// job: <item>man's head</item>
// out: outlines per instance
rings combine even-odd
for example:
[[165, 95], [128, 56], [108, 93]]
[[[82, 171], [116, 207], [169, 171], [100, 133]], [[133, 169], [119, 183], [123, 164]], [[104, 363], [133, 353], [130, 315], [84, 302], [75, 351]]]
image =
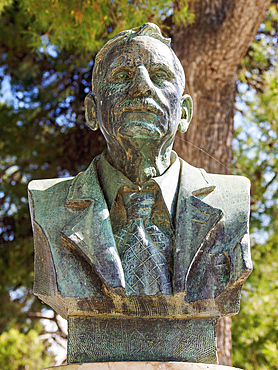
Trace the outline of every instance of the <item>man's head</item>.
[[189, 95], [182, 97], [185, 81], [184, 73], [180, 63], [170, 46], [170, 39], [164, 38], [156, 25], [148, 23], [139, 28], [122, 32], [106, 43], [96, 57], [92, 80], [93, 95], [88, 95], [85, 102], [87, 123], [91, 129], [96, 129], [99, 125], [107, 141], [113, 138], [118, 140], [122, 137], [154, 139], [162, 138], [172, 143], [177, 127], [183, 132], [187, 130], [192, 114], [192, 101]]
[[179, 77], [184, 90], [185, 80], [184, 72], [179, 60], [171, 48], [170, 44], [172, 39], [163, 37], [160, 28], [154, 24], [150, 23], [143, 24], [143, 26], [129, 30], [123, 31], [121, 32], [106, 43], [97, 55], [95, 59], [95, 63], [92, 76], [92, 90], [95, 95], [98, 87], [99, 78], [104, 68], [104, 60], [107, 53], [118, 44], [122, 44], [126, 43], [132, 39], [139, 36], [145, 36], [153, 38], [160, 41], [166, 45], [169, 49], [172, 54], [175, 65], [176, 72]]

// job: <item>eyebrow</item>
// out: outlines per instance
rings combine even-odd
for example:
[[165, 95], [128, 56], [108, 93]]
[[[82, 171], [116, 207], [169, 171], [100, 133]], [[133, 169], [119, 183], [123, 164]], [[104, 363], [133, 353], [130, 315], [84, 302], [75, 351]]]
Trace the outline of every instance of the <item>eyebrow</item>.
[[150, 66], [153, 69], [157, 69], [161, 68], [167, 70], [171, 75], [175, 76], [175, 69], [171, 68], [173, 67], [160, 62], [158, 63], [152, 63], [151, 61]]
[[[133, 61], [128, 62], [124, 63], [124, 61], [114, 60], [110, 65], [106, 75], [108, 78], [112, 75], [117, 71], [121, 69], [126, 69], [124, 68], [131, 70], [135, 67]], [[150, 61], [150, 62], [146, 64], [147, 70], [151, 69], [153, 70], [160, 69], [160, 68], [165, 70], [169, 73], [171, 78], [175, 78], [175, 68], [164, 63], [160, 62], [156, 63]]]
[[119, 61], [119, 59], [116, 59], [113, 61], [112, 62], [109, 67], [110, 67], [110, 70], [116, 68], [120, 68], [125, 67], [132, 68], [133, 66], [133, 62], [131, 61], [124, 61], [125, 57], [121, 57]]
[[115, 60], [109, 65], [109, 69], [106, 68], [105, 78], [110, 78], [110, 76], [114, 74], [114, 73], [120, 69], [125, 69], [123, 68], [132, 69], [132, 63], [123, 63], [123, 61], [120, 61], [120, 63], [118, 59], [116, 60]]

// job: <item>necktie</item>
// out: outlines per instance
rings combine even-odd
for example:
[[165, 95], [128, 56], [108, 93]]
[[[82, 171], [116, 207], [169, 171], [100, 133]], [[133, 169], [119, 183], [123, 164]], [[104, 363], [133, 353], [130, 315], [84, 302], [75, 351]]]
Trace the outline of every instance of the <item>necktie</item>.
[[126, 295], [142, 295], [171, 294], [171, 279], [170, 274], [171, 262], [171, 240], [155, 225], [150, 220], [156, 196], [156, 192], [153, 187], [151, 191], [148, 187], [146, 191], [135, 191], [125, 187], [120, 189], [118, 194], [121, 198], [121, 202], [126, 210], [127, 225], [120, 229], [114, 236], [120, 255], [125, 276], [126, 286]]

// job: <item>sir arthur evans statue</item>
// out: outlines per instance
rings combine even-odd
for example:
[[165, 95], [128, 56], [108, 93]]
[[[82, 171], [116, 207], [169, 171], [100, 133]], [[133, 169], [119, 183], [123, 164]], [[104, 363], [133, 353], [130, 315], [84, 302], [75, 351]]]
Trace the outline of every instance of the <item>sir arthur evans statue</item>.
[[248, 236], [249, 196], [249, 181], [244, 177], [208, 174], [204, 170], [193, 167], [178, 157], [171, 149], [177, 129], [186, 132], [192, 115], [192, 101], [189, 95], [182, 95], [185, 84], [184, 72], [179, 61], [170, 47], [170, 40], [163, 37], [155, 24], [146, 24], [139, 28], [122, 32], [108, 42], [97, 55], [92, 78], [92, 95], [87, 95], [85, 103], [87, 124], [95, 131], [99, 126], [107, 142], [107, 150], [94, 160], [86, 171], [75, 177], [33, 181], [29, 185], [29, 190], [35, 245], [35, 274], [34, 293], [69, 321], [68, 362], [133, 361], [178, 361], [216, 363], [215, 329], [218, 318], [238, 313], [241, 287], [252, 269]]

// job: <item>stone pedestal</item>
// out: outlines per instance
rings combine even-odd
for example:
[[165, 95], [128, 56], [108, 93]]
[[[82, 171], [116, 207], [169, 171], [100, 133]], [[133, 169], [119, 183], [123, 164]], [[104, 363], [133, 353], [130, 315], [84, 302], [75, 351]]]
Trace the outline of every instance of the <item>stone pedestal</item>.
[[233, 367], [219, 365], [209, 364], [193, 363], [171, 362], [104, 362], [102, 363], [94, 363], [74, 364], [51, 367], [44, 370], [233, 370], [241, 370]]

